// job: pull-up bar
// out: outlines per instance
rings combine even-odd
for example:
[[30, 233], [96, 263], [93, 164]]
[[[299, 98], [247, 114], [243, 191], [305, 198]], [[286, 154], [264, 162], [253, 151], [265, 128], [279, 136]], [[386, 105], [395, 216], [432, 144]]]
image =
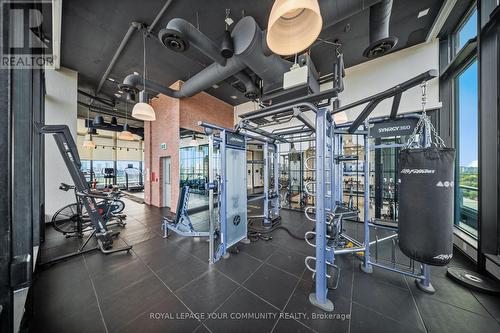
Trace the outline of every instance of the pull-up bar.
[[429, 70], [421, 74], [404, 82], [384, 91], [339, 108], [333, 109], [333, 114], [339, 113], [357, 106], [368, 103], [361, 113], [352, 123], [348, 130], [349, 133], [354, 133], [359, 126], [364, 122], [373, 111], [379, 103], [385, 99], [392, 97], [395, 97], [391, 111], [391, 116], [393, 119], [396, 115], [399, 107], [399, 102], [401, 98], [401, 94], [405, 91], [422, 83], [438, 76], [438, 70]]

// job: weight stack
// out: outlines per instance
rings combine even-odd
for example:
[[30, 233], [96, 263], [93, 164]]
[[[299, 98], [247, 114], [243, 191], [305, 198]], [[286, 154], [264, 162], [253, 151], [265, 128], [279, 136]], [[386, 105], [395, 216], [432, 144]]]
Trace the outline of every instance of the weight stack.
[[399, 155], [399, 216], [398, 220], [399, 236], [399, 247], [405, 255], [419, 262], [435, 266], [444, 266], [452, 260], [453, 244], [454, 189], [455, 150], [451, 148], [433, 148], [409, 149], [402, 150]]

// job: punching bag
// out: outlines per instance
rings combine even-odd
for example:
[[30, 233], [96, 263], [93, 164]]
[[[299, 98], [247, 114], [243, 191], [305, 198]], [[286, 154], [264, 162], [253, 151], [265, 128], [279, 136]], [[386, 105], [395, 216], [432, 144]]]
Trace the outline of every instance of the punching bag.
[[430, 148], [405, 149], [400, 152], [399, 157], [399, 216], [398, 220], [399, 236], [399, 247], [405, 255], [419, 262], [436, 266], [442, 266], [447, 264], [451, 261], [453, 249], [454, 188], [455, 150], [450, 148]]

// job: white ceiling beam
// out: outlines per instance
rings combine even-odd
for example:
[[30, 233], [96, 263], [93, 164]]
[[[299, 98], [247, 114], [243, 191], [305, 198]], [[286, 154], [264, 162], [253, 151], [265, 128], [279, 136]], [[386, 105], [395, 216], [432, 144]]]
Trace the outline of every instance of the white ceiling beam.
[[62, 18], [62, 0], [52, 0], [52, 38], [54, 69], [57, 70], [60, 68], [61, 48], [61, 40]]
[[426, 38], [426, 42], [429, 42], [435, 39], [438, 35], [451, 12], [455, 5], [457, 1], [458, 0], [446, 0], [444, 4], [442, 6]]

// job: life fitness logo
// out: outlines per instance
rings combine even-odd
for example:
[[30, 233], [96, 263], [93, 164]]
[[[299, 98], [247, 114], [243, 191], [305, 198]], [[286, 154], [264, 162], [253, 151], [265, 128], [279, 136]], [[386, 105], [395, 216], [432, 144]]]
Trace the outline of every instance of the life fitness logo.
[[[401, 169], [401, 174], [413, 175], [418, 174], [434, 174], [436, 170], [432, 169], [403, 169], [402, 171]], [[454, 181], [439, 181], [436, 183], [436, 187], [447, 188], [453, 188], [454, 186]], [[401, 182], [400, 179], [399, 182]]]
[[436, 183], [436, 187], [451, 188], [453, 188], [454, 184], [454, 182], [452, 181], [439, 181]]

